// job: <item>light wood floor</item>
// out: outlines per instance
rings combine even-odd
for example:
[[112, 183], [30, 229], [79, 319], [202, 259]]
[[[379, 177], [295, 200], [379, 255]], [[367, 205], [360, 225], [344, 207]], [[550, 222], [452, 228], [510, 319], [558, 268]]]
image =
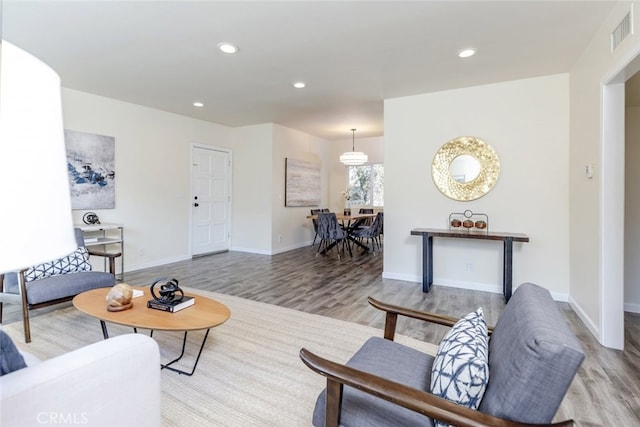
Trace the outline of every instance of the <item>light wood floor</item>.
[[[498, 294], [434, 286], [429, 294], [423, 294], [419, 284], [382, 278], [382, 255], [360, 254], [338, 260], [333, 252], [326, 256], [315, 257], [315, 251], [309, 247], [272, 256], [227, 252], [125, 274], [125, 281], [133, 285], [149, 285], [158, 277], [173, 277], [179, 280], [181, 286], [208, 290], [381, 328], [383, 324], [383, 316], [367, 304], [367, 297], [371, 296], [384, 301], [423, 310], [455, 316], [461, 316], [481, 306], [489, 324], [495, 324], [504, 307], [503, 297]], [[616, 351], [601, 347], [566, 303], [556, 303], [580, 340], [587, 356], [566, 398], [570, 404], [564, 404], [556, 418], [573, 418], [582, 426], [640, 426], [640, 316], [627, 313], [625, 317], [625, 351]], [[399, 325], [398, 331], [403, 334], [437, 343], [445, 332], [444, 328], [432, 326], [426, 327], [418, 321], [404, 320]], [[20, 320], [19, 310], [5, 306], [5, 322]]]

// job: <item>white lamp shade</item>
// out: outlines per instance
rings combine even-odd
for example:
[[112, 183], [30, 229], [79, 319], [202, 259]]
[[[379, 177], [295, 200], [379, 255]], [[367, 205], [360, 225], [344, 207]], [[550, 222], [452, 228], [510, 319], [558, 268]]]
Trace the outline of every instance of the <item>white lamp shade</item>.
[[61, 100], [60, 78], [51, 68], [38, 59], [10, 43], [3, 40], [0, 47], [0, 198], [2, 207], [0, 211], [0, 273], [17, 270], [67, 255], [77, 247], [74, 236], [66, 162]]
[[362, 165], [368, 161], [368, 157], [365, 153], [352, 151], [353, 152], [346, 152], [342, 154], [339, 158], [342, 163], [349, 166], [358, 165]]

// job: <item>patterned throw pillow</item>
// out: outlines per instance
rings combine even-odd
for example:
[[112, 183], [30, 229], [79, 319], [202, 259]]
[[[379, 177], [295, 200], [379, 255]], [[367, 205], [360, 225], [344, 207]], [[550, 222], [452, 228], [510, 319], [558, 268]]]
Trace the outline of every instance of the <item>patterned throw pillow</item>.
[[91, 265], [89, 261], [89, 255], [88, 250], [84, 247], [79, 247], [76, 251], [62, 258], [37, 265], [30, 268], [25, 272], [25, 281], [27, 282], [53, 276], [69, 273], [84, 271], [91, 271]]
[[[440, 344], [433, 364], [430, 389], [433, 394], [473, 409], [478, 408], [487, 386], [489, 378], [488, 353], [488, 338], [487, 327], [481, 308], [474, 312], [470, 313], [455, 324], [444, 337]], [[442, 427], [448, 424], [435, 420], [435, 426]]]

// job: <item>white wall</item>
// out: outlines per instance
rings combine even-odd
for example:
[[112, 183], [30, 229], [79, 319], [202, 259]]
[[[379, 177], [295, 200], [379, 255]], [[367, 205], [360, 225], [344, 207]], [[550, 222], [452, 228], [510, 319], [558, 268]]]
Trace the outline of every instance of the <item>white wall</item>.
[[638, 159], [640, 159], [640, 107], [626, 108], [625, 129], [625, 157], [626, 161], [625, 170], [625, 250], [624, 302], [626, 311], [640, 313], [640, 262], [637, 262], [640, 258], [640, 185], [640, 167], [638, 167]]
[[273, 166], [271, 161], [273, 146], [273, 124], [263, 124], [232, 129], [234, 142], [233, 158], [232, 234], [231, 250], [267, 254], [271, 252], [272, 221], [271, 216], [271, 196], [273, 189], [271, 177], [273, 173]]
[[305, 218], [313, 207], [285, 207], [285, 158], [319, 163], [321, 167], [321, 201], [320, 206], [327, 206], [329, 197], [329, 166], [331, 162], [328, 151], [329, 141], [292, 129], [277, 125], [273, 127], [272, 182], [273, 191], [271, 195], [272, 217], [271, 253], [278, 253], [312, 244], [314, 233], [311, 221]]
[[[62, 95], [65, 128], [115, 137], [116, 195], [116, 209], [95, 210], [102, 222], [124, 223], [125, 255], [125, 270], [132, 270], [184, 259], [190, 256], [190, 151], [192, 143], [196, 143], [226, 147], [231, 147], [231, 128], [145, 107], [63, 88]], [[82, 216], [87, 211], [73, 211], [75, 223], [82, 223]]]
[[[115, 222], [125, 224], [125, 272], [185, 259], [191, 257], [190, 236], [190, 145], [195, 143], [233, 149], [231, 250], [271, 254], [310, 244], [313, 238], [311, 222], [305, 218], [310, 208], [284, 208], [284, 158], [289, 157], [322, 163], [322, 205], [328, 205], [330, 163], [328, 141], [291, 129], [272, 124], [232, 128], [73, 90], [63, 89], [64, 128], [116, 137], [116, 209], [95, 210], [102, 222]], [[81, 224], [84, 211], [74, 211], [74, 221]]]
[[[527, 233], [531, 243], [514, 244], [513, 286], [526, 281], [532, 281], [549, 288], [557, 299], [566, 299], [569, 290], [568, 165], [569, 129], [569, 75], [563, 74], [394, 99], [385, 100], [385, 230], [384, 277], [415, 281], [421, 281], [421, 239], [410, 235], [411, 229], [420, 227], [447, 228], [449, 213], [470, 210], [488, 214], [490, 230]], [[496, 150], [501, 162], [501, 175], [496, 185], [489, 194], [475, 201], [459, 202], [447, 198], [436, 189], [431, 177], [431, 164], [434, 155], [441, 145], [456, 137], [465, 135], [481, 137]], [[500, 292], [501, 288], [502, 245], [496, 242], [444, 239], [434, 239], [434, 283]], [[465, 271], [465, 264], [472, 264], [472, 271]]]
[[233, 198], [232, 250], [264, 254], [273, 254], [312, 244], [313, 230], [310, 220], [306, 219], [311, 207], [284, 207], [285, 173], [285, 157], [316, 162], [322, 164], [321, 179], [321, 204], [326, 204], [329, 196], [329, 176], [328, 141], [310, 135], [299, 131], [274, 124], [264, 124], [233, 129], [234, 138]]
[[[640, 53], [640, 35], [637, 31], [626, 39], [614, 52], [610, 52], [609, 35], [629, 10], [630, 3], [620, 3], [614, 9], [570, 72], [570, 94], [571, 108], [570, 129], [571, 133], [570, 156], [570, 178], [571, 302], [573, 307], [593, 333], [608, 346], [601, 326], [609, 320], [605, 317], [611, 315], [621, 319], [622, 303], [618, 313], [604, 314], [603, 308], [606, 303], [602, 295], [623, 294], [619, 290], [623, 285], [620, 280], [609, 281], [604, 266], [604, 254], [610, 254], [609, 239], [614, 238], [614, 246], [623, 244], [618, 237], [608, 235], [604, 229], [614, 224], [607, 223], [602, 211], [609, 209], [607, 202], [602, 201], [622, 193], [623, 189], [609, 186], [609, 176], [603, 175], [603, 158], [603, 153], [611, 149], [617, 150], [621, 148], [603, 144], [604, 126], [603, 95], [606, 91], [603, 86], [622, 71]], [[585, 165], [590, 163], [595, 165], [593, 179], [586, 178], [584, 173]], [[634, 2], [636, 9], [633, 24], [634, 29], [640, 28], [640, 17], [638, 13], [638, 3]], [[624, 165], [613, 166], [613, 172], [619, 171]], [[615, 83], [625, 83], [623, 79]]]

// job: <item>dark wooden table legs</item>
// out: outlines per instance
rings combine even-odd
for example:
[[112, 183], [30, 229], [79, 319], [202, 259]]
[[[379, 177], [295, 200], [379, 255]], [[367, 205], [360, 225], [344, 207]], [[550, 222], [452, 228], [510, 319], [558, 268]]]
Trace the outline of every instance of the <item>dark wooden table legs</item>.
[[429, 292], [433, 281], [433, 237], [429, 235], [423, 235], [422, 244], [423, 242], [423, 263], [422, 284], [423, 292]]
[[465, 232], [431, 229], [415, 229], [411, 231], [411, 235], [420, 235], [422, 238], [422, 288], [424, 293], [429, 292], [433, 281], [433, 237], [462, 238], [468, 239], [491, 240], [501, 240], [503, 243], [503, 277], [502, 290], [506, 301], [510, 300], [512, 293], [512, 286], [513, 242], [529, 242], [529, 237], [523, 234], [486, 232], [487, 233], [479, 233]]
[[504, 239], [503, 260], [503, 294], [505, 299], [507, 303], [511, 297], [512, 293], [512, 273], [513, 251], [513, 239], [508, 237]]

